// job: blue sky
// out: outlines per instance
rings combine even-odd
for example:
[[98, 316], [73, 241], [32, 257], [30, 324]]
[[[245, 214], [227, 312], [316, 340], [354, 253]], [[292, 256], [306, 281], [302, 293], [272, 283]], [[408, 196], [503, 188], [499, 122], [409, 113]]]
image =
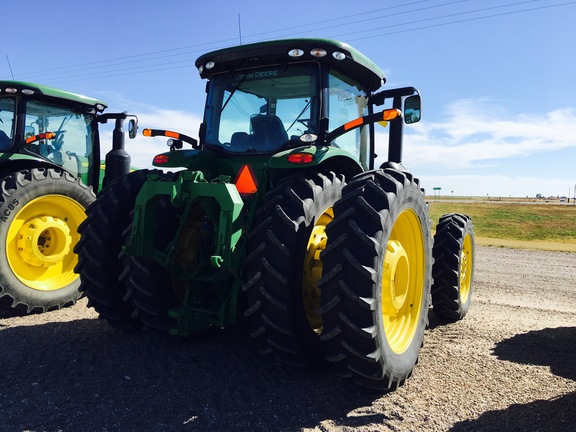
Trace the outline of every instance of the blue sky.
[[[196, 136], [202, 114], [205, 84], [199, 77], [193, 61], [204, 52], [236, 44], [291, 37], [324, 37], [342, 40], [362, 51], [387, 72], [387, 88], [409, 85], [417, 87], [423, 96], [423, 120], [405, 129], [404, 164], [419, 178], [428, 191], [440, 186], [442, 194], [486, 196], [575, 196], [576, 173], [576, 0], [405, 0], [347, 2], [342, 0], [318, 1], [267, 1], [103, 0], [96, 2], [54, 0], [42, 1], [2, 0], [1, 18], [3, 38], [0, 47], [0, 78], [40, 82], [107, 101], [110, 111], [128, 111], [139, 116], [141, 127], [168, 128]], [[135, 165], [148, 166], [153, 155], [165, 150], [163, 139], [138, 138], [127, 143]]]

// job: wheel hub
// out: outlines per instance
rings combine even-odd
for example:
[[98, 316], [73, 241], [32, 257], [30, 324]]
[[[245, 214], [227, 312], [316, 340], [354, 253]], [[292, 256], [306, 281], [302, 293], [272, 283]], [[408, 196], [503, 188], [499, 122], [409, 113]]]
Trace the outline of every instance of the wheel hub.
[[320, 257], [321, 253], [326, 247], [327, 242], [326, 227], [333, 219], [333, 210], [329, 207], [317, 220], [313, 228], [307, 244], [304, 259], [302, 286], [302, 290], [304, 305], [309, 325], [315, 332], [320, 333], [322, 329], [322, 319], [317, 311], [321, 303], [321, 292], [317, 285], [318, 280], [321, 278], [323, 265]]
[[460, 297], [462, 302], [466, 302], [470, 293], [470, 289], [472, 277], [472, 251], [473, 249], [471, 236], [467, 234], [464, 239], [463, 245], [460, 256]]
[[400, 241], [392, 240], [388, 242], [384, 266], [384, 271], [382, 279], [382, 303], [383, 313], [387, 315], [396, 315], [403, 306], [406, 300], [409, 286], [409, 262], [407, 254]]
[[65, 256], [69, 253], [73, 242], [70, 229], [65, 221], [58, 218], [47, 216], [41, 216], [33, 219], [22, 225], [17, 242], [17, 250], [23, 260], [31, 265], [39, 267], [49, 267], [60, 263]]

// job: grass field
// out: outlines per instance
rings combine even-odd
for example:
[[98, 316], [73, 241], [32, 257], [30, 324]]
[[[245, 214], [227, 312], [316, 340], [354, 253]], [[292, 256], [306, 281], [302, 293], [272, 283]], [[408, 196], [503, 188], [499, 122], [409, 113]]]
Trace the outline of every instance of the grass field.
[[429, 197], [429, 211], [434, 227], [442, 214], [457, 212], [466, 214], [472, 217], [474, 225], [477, 244], [532, 249], [569, 251], [576, 252], [576, 206], [569, 204], [533, 202], [471, 200], [465, 199], [458, 200], [454, 199], [445, 200]]

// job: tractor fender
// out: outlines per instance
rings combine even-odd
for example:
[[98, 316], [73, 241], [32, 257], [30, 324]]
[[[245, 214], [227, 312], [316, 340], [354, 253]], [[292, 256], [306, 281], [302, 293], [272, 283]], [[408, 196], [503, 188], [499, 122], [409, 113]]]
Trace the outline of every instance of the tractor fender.
[[339, 174], [344, 174], [346, 178], [350, 178], [364, 171], [362, 167], [348, 151], [332, 146], [326, 146], [306, 145], [280, 152], [272, 156], [269, 161], [269, 166], [272, 179], [286, 175], [286, 170], [298, 170], [314, 168], [319, 168], [324, 171], [332, 171]]
[[153, 161], [153, 166], [164, 169], [167, 168], [185, 168], [190, 171], [203, 170], [207, 170], [211, 171], [215, 169], [217, 160], [216, 154], [212, 151], [208, 150], [185, 149], [183, 150], [173, 150], [156, 155]]
[[0, 178], [3, 178], [13, 173], [24, 170], [28, 170], [34, 168], [51, 168], [60, 171], [66, 171], [64, 168], [41, 157], [36, 157], [24, 154], [12, 153], [4, 153], [0, 155]]

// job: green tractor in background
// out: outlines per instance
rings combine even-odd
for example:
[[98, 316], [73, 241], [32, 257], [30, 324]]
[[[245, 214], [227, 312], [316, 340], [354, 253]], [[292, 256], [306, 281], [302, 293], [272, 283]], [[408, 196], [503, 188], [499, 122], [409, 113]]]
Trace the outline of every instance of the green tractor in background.
[[[327, 359], [334, 363], [337, 373], [365, 386], [380, 389], [397, 388], [411, 374], [418, 357], [428, 319], [430, 299], [438, 316], [454, 321], [466, 315], [471, 297], [474, 255], [473, 224], [468, 216], [455, 214], [442, 217], [433, 243], [424, 193], [418, 180], [402, 165], [403, 124], [420, 120], [420, 97], [415, 87], [381, 90], [385, 74], [372, 61], [345, 43], [322, 39], [292, 39], [244, 45], [204, 54], [195, 62], [202, 78], [208, 79], [204, 119], [199, 132], [199, 141], [172, 131], [146, 129], [144, 135], [169, 137], [170, 151], [155, 156], [153, 164], [163, 170], [141, 170], [119, 177], [100, 193], [80, 228], [81, 239], [77, 246], [82, 290], [101, 317], [119, 328], [156, 329], [187, 337], [214, 327], [227, 327], [247, 318], [251, 335], [259, 350], [289, 365], [306, 366]], [[377, 132], [388, 133], [388, 161], [375, 169]]]
[[[98, 125], [116, 118], [116, 128], [113, 133], [114, 148], [106, 157], [112, 161], [106, 181], [129, 171], [130, 159], [124, 149], [122, 124], [126, 118], [136, 119], [125, 114], [102, 114], [106, 106], [102, 101], [36, 84], [16, 81], [0, 81], [0, 306], [12, 308], [21, 313], [42, 312], [74, 304], [80, 296], [78, 275], [73, 271], [78, 259], [73, 249], [79, 238], [78, 227], [85, 218], [85, 210], [94, 200], [94, 195], [102, 182]], [[136, 132], [136, 122], [131, 120], [132, 134]]]

